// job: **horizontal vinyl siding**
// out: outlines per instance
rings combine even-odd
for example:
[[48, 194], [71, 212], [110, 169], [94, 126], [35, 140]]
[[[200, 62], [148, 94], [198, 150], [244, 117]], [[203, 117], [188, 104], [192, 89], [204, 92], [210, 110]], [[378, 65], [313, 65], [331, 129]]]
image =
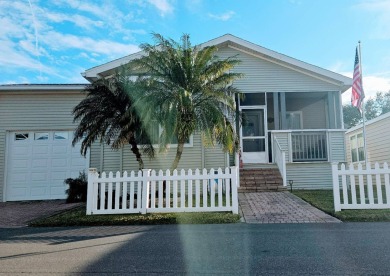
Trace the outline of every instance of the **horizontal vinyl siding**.
[[367, 152], [368, 160], [373, 163], [378, 162], [382, 163], [387, 161], [390, 165], [390, 117], [387, 118], [367, 126], [366, 131], [366, 138], [368, 147], [367, 148]]
[[[202, 166], [201, 138], [199, 134], [195, 134], [193, 137], [193, 147], [185, 147], [178, 166], [178, 169], [192, 169], [201, 168]], [[165, 170], [170, 168], [174, 159], [176, 155], [176, 147], [171, 147], [167, 152], [161, 153], [158, 152], [158, 148], [156, 148], [156, 156], [154, 159], [150, 159], [147, 155], [142, 154], [145, 169], [160, 169]], [[131, 151], [129, 145], [126, 145], [123, 149], [122, 169], [128, 171], [134, 170], [138, 170], [138, 163], [135, 159], [134, 155]], [[108, 166], [106, 158], [104, 158], [104, 171], [107, 171]]]
[[332, 177], [331, 164], [326, 162], [322, 163], [287, 163], [287, 184], [289, 180], [293, 180], [293, 189], [332, 189]]
[[[366, 125], [367, 161], [372, 163], [379, 162], [379, 163], [388, 162], [390, 165], [390, 139], [387, 137], [390, 137], [390, 116], [383, 119], [370, 124]], [[347, 160], [349, 163], [352, 162], [351, 154], [350, 141], [350, 137], [357, 134], [362, 133], [362, 127], [352, 132], [346, 134], [346, 150]]]
[[99, 171], [101, 171], [102, 170], [101, 165], [102, 151], [102, 147], [100, 143], [96, 142], [97, 143], [92, 144], [90, 151], [90, 166], [91, 168], [95, 168]]
[[6, 131], [49, 130], [73, 129], [77, 126], [73, 122], [72, 110], [85, 96], [80, 92], [60, 92], [56, 91], [50, 92], [42, 92], [38, 91], [34, 92], [13, 92], [12, 93], [4, 92], [0, 92], [0, 195], [0, 201], [3, 201], [4, 180], [5, 172]]
[[345, 148], [344, 137], [345, 133], [343, 131], [339, 131], [337, 132], [329, 132], [329, 138], [330, 156], [329, 161], [332, 162], [344, 162], [346, 161], [345, 154]]
[[214, 147], [205, 147], [204, 151], [205, 155], [205, 167], [208, 169], [214, 168], [215, 169], [219, 168], [223, 168], [227, 166], [226, 159], [226, 152], [225, 154], [220, 146], [216, 146]]
[[242, 79], [235, 81], [235, 85], [243, 92], [249, 93], [254, 92], [282, 92], [305, 91], [340, 91], [339, 87], [335, 85], [291, 69], [274, 63], [231, 48], [226, 47], [220, 49], [217, 53], [218, 56], [222, 58], [230, 57], [234, 56], [242, 62], [234, 68], [235, 72], [243, 73], [245, 75]]

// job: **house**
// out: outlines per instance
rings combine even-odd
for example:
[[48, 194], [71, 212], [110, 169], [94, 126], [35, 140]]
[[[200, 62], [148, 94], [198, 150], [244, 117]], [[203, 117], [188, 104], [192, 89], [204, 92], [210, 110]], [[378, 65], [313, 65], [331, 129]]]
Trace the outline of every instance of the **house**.
[[[239, 110], [247, 117], [247, 124], [240, 126], [241, 160], [245, 167], [266, 168], [275, 164], [285, 172], [284, 182], [292, 180], [295, 188], [319, 189], [332, 187], [331, 162], [345, 162], [345, 148], [341, 101], [341, 94], [351, 86], [352, 79], [273, 51], [228, 34], [202, 44], [202, 46], [216, 45], [219, 49], [217, 53], [220, 57], [235, 56], [242, 61], [234, 70], [246, 75], [234, 84], [245, 94], [245, 98], [237, 103]], [[63, 180], [70, 176], [77, 176], [78, 171], [89, 166], [104, 171], [136, 170], [138, 165], [128, 146], [113, 152], [109, 147], [97, 143], [91, 149], [86, 159], [78, 155], [79, 147], [71, 148], [72, 131], [75, 127], [71, 113], [72, 109], [83, 97], [83, 85], [6, 85], [0, 86], [0, 200], [4, 201], [37, 199], [64, 198], [64, 189]], [[195, 133], [187, 143], [178, 168], [209, 168], [224, 167], [240, 163], [237, 156], [230, 156], [217, 147], [204, 147], [199, 134]], [[143, 54], [139, 52], [87, 70], [81, 74], [90, 82], [104, 76], [110, 76], [116, 68]], [[162, 169], [169, 168], [175, 154], [174, 145], [166, 154], [159, 154], [155, 160], [144, 159], [146, 168]], [[285, 155], [285, 164], [282, 160]]]
[[[386, 113], [366, 122], [365, 124], [366, 142], [366, 147], [367, 161], [373, 164], [377, 162], [381, 164], [385, 162], [389, 163], [390, 159], [390, 142], [388, 138], [390, 135], [390, 113]], [[347, 162], [356, 164], [365, 162], [364, 140], [363, 135], [363, 125], [360, 124], [347, 130], [345, 134], [346, 152]]]

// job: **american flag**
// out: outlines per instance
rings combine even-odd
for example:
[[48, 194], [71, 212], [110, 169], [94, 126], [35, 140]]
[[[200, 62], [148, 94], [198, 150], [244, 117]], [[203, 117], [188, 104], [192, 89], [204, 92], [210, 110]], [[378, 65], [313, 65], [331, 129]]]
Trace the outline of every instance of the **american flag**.
[[360, 69], [360, 65], [358, 52], [358, 48], [356, 47], [355, 61], [354, 66], [353, 78], [352, 91], [351, 104], [356, 107], [362, 112], [362, 102], [365, 96], [362, 84], [362, 77]]

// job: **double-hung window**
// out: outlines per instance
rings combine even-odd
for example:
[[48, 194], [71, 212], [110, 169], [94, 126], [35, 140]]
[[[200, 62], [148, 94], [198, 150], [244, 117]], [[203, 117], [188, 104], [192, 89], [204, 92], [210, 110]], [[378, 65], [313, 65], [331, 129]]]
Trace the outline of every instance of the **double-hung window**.
[[365, 161], [364, 143], [363, 134], [361, 133], [357, 134], [356, 134], [350, 137], [350, 144], [351, 156], [352, 162], [360, 162]]

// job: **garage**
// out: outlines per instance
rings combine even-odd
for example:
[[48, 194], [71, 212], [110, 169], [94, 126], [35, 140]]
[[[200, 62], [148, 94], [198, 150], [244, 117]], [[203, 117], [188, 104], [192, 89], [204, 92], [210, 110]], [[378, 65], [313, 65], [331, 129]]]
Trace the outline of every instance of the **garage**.
[[22, 131], [8, 132], [7, 142], [6, 183], [5, 201], [33, 200], [54, 199], [62, 199], [66, 198], [65, 191], [68, 187], [64, 184], [64, 180], [69, 177], [77, 177], [80, 171], [87, 172], [88, 164], [88, 158], [84, 158], [80, 153], [80, 144], [72, 146], [73, 131], [67, 130], [54, 130], [50, 131]]

